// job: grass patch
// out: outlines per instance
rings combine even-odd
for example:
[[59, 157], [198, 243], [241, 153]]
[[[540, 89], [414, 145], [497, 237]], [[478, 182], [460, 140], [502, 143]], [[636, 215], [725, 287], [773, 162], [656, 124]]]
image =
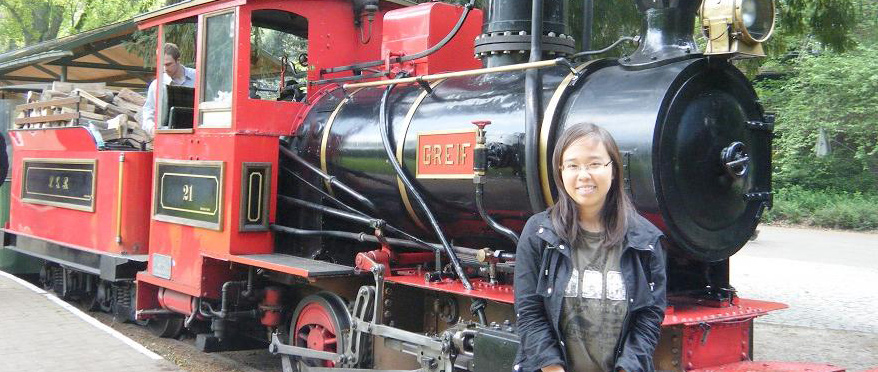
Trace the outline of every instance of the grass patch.
[[847, 192], [807, 190], [797, 186], [793, 186], [776, 190], [774, 198], [774, 206], [772, 210], [766, 212], [764, 221], [771, 222], [775, 221], [831, 228], [857, 230], [873, 230], [878, 229], [878, 194], [851, 193]]

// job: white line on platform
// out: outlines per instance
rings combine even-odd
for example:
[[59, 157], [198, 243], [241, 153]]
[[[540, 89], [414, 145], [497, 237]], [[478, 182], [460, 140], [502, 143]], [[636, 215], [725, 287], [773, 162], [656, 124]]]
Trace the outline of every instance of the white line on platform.
[[62, 307], [88, 323], [109, 334], [113, 337], [119, 340], [141, 353], [154, 360], [159, 360], [164, 359], [160, 356], [133, 340], [112, 328], [104, 324], [54, 295], [24, 280], [4, 271], [0, 270], [0, 275], [10, 279], [27, 288], [39, 294], [46, 296], [46, 298]]

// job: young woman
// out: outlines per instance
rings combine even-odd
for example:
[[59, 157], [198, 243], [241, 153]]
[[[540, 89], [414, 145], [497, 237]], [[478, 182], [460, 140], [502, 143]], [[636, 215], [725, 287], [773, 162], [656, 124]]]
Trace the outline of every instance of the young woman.
[[552, 159], [558, 202], [547, 210], [531, 217], [524, 228], [516, 253], [515, 280], [515, 304], [520, 345], [515, 366], [516, 371], [654, 371], [652, 356], [658, 341], [665, 308], [665, 259], [660, 243], [661, 232], [637, 213], [623, 187], [622, 159], [616, 143], [607, 131], [592, 124], [578, 124], [567, 129], [559, 138]]

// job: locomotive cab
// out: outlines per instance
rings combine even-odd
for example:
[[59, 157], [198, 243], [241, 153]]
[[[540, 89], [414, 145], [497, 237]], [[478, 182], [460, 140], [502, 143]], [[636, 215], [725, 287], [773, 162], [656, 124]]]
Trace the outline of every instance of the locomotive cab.
[[[166, 62], [160, 48], [169, 41], [190, 49], [196, 74], [194, 89], [164, 84], [165, 75], [157, 72], [157, 124], [153, 155], [149, 264], [138, 276], [137, 308], [141, 319], [151, 319], [161, 334], [170, 334], [182, 327], [181, 314], [190, 318], [216, 318], [218, 325], [229, 322], [225, 307], [213, 314], [208, 301], [227, 302], [226, 283], [236, 283], [259, 266], [285, 281], [353, 275], [354, 268], [287, 254], [275, 244], [270, 226], [274, 221], [278, 203], [277, 191], [278, 179], [287, 177], [279, 163], [278, 137], [291, 134], [307, 111], [328, 91], [325, 80], [351, 74], [326, 71], [329, 66], [349, 65], [380, 58], [382, 26], [381, 16], [407, 2], [384, 1], [369, 10], [376, 23], [349, 1], [332, 0], [299, 2], [277, 1], [217, 1], [173, 6], [139, 18], [140, 29], [155, 29], [158, 67]], [[207, 350], [226, 336], [218, 330], [201, 345]], [[273, 311], [272, 320], [264, 320], [263, 325], [277, 327], [280, 311]], [[355, 291], [345, 296], [353, 299]]]

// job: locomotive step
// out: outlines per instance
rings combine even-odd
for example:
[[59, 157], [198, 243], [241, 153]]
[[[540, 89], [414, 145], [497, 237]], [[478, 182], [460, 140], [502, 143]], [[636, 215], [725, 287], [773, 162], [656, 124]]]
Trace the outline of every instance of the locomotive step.
[[256, 254], [252, 255], [234, 255], [230, 257], [231, 261], [239, 263], [268, 269], [307, 278], [313, 278], [337, 276], [346, 276], [355, 274], [355, 268], [353, 267], [284, 254]]

